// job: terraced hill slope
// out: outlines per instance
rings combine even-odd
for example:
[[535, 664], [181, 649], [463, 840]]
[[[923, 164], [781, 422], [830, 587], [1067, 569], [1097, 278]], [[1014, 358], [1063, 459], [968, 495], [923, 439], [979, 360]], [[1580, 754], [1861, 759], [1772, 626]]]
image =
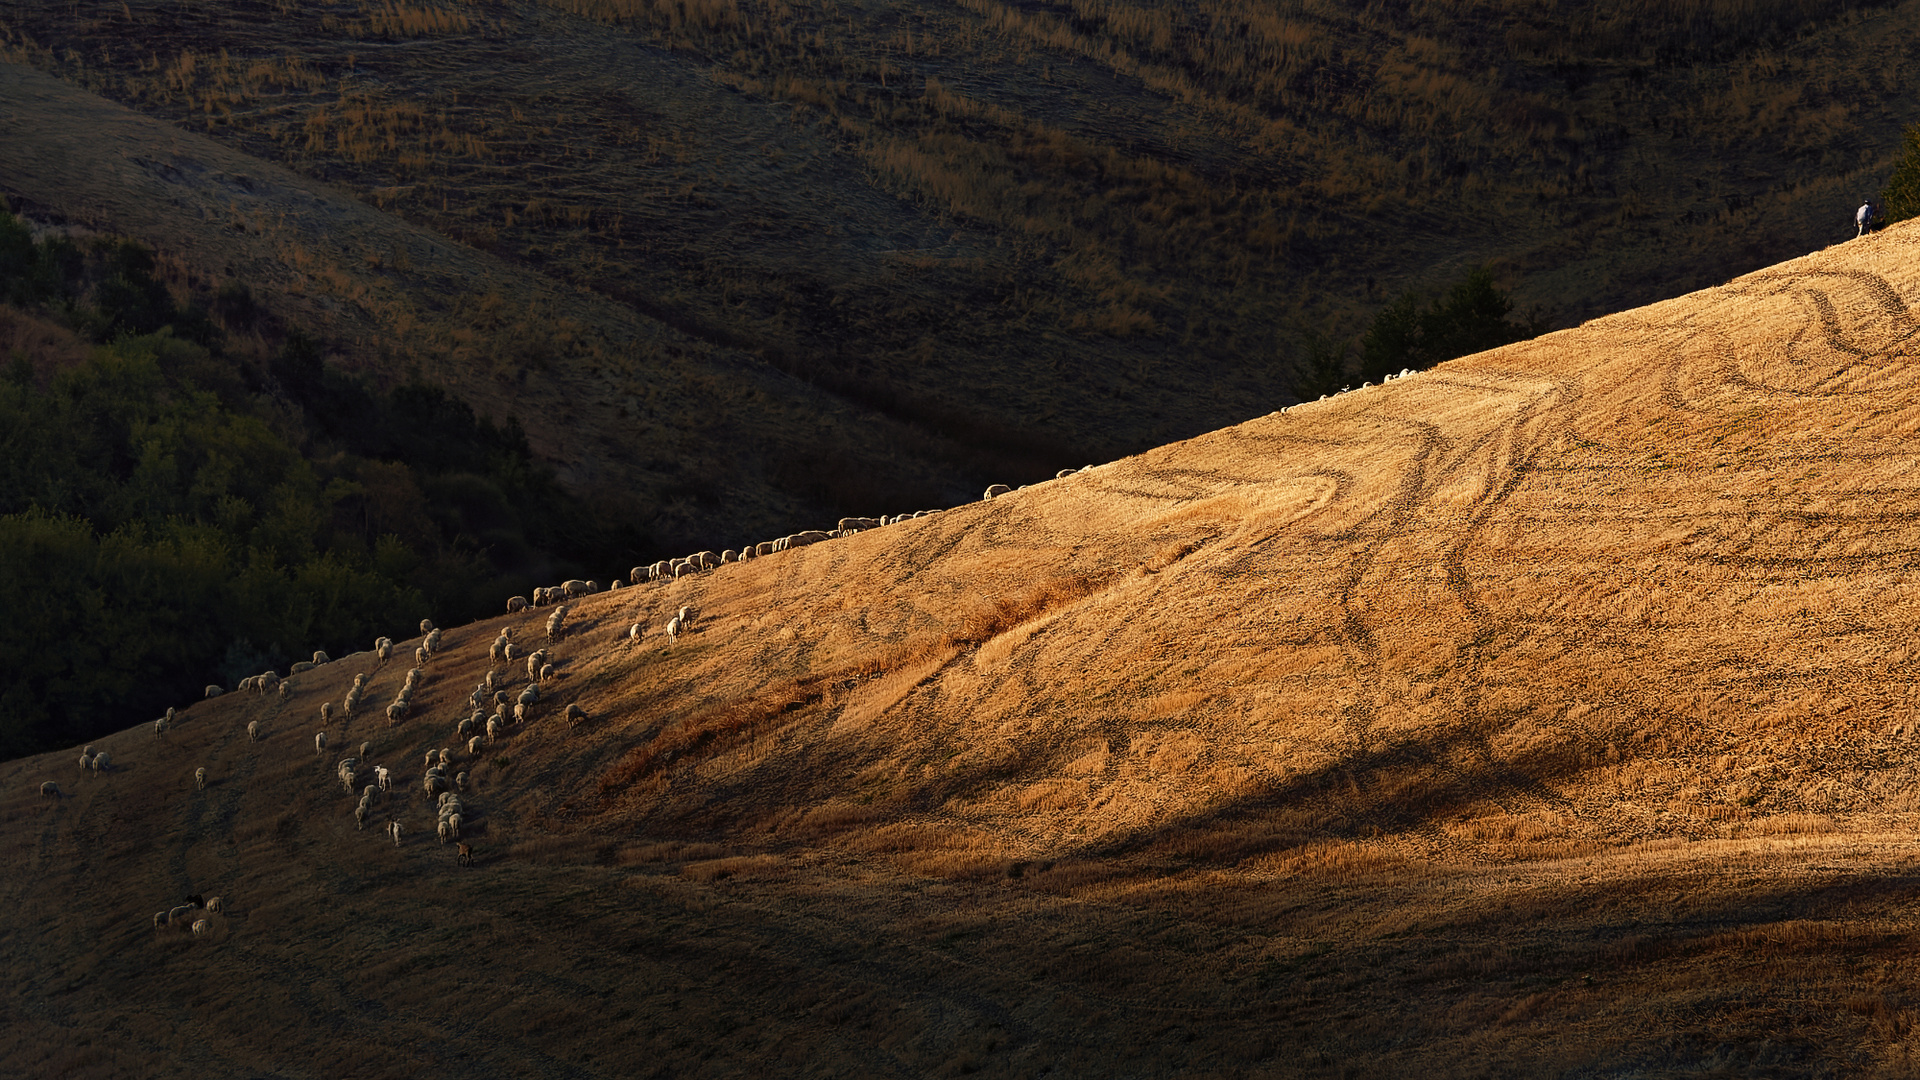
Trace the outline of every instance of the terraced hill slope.
[[[364, 711], [332, 736], [396, 771], [380, 814], [403, 823], [401, 843], [355, 828], [330, 753], [316, 754], [317, 707], [364, 670], [383, 706], [405, 666], [353, 655], [298, 677], [287, 700], [234, 693], [197, 705], [164, 737], [144, 723], [103, 742], [115, 768], [83, 777], [70, 754], [0, 766], [10, 924], [0, 937], [11, 980], [0, 1071], [53, 1075], [762, 1075], [1698, 1075], [1903, 1075], [1914, 1066], [1914, 786], [1920, 365], [1913, 356], [1920, 228], [1903, 226], [1696, 293], [943, 513], [688, 578], [593, 596], [574, 605], [539, 716], [470, 757], [452, 735], [501, 629], [538, 644], [544, 610], [449, 630], [402, 725]], [[466, 772], [472, 869], [432, 839], [422, 755], [446, 745]], [[204, 937], [151, 925], [152, 913], [196, 892], [227, 898]], [[659, 628], [682, 605], [699, 609], [691, 631], [669, 641]]]

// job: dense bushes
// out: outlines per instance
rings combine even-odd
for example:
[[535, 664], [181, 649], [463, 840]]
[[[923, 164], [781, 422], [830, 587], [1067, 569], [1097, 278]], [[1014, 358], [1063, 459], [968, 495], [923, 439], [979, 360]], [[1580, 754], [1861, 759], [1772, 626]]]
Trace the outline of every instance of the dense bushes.
[[1904, 150], [1881, 196], [1882, 210], [1888, 223], [1906, 220], [1920, 215], [1920, 125], [1906, 128], [1903, 139]]
[[[56, 315], [103, 343], [78, 368], [37, 375], [29, 357], [11, 357], [0, 385], [0, 611], [0, 662], [11, 675], [0, 687], [0, 754], [13, 756], [76, 742], [194, 699], [207, 681], [223, 684], [321, 649], [342, 656], [428, 616], [451, 623], [494, 612], [504, 597], [533, 583], [632, 561], [643, 543], [633, 529], [605, 523], [561, 491], [535, 462], [517, 423], [492, 424], [437, 387], [414, 384], [384, 392], [323, 363], [318, 345], [294, 333], [274, 355], [260, 363], [222, 353], [217, 326], [201, 312], [180, 309], [154, 275], [152, 256], [133, 244], [113, 244], [82, 252], [57, 241], [36, 243], [16, 221], [0, 214], [0, 297]], [[221, 298], [229, 306], [252, 303], [239, 294]]]
[[1349, 343], [1333, 341], [1321, 335], [1308, 335], [1296, 360], [1302, 398], [1309, 398], [1408, 369], [1423, 370], [1445, 361], [1533, 337], [1547, 329], [1544, 320], [1534, 315], [1517, 322], [1509, 318], [1514, 306], [1509, 296], [1495, 286], [1491, 272], [1476, 266], [1442, 296], [1429, 298], [1410, 290], [1379, 311], [1356, 349]]

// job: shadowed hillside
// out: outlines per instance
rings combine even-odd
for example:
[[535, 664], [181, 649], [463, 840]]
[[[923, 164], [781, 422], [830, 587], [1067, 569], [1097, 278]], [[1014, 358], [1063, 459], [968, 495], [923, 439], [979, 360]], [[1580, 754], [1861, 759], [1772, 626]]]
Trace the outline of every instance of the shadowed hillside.
[[[475, 1075], [874, 1075], [1455, 1076], [1904, 1075], [1913, 1069], [1914, 724], [1912, 682], [1920, 368], [1912, 354], [1920, 226], [1905, 225], [1695, 293], [920, 519], [574, 603], [533, 719], [470, 754], [453, 729], [489, 668], [517, 696], [525, 671], [486, 658], [502, 629], [524, 648], [544, 644], [544, 609], [449, 630], [402, 724], [380, 716], [406, 665], [357, 654], [292, 677], [288, 696], [231, 693], [194, 706], [163, 736], [144, 723], [99, 742], [113, 768], [82, 776], [75, 751], [0, 765], [11, 922], [0, 948], [12, 971], [0, 1069], [38, 1075], [411, 1075], [447, 1065]], [[403, 823], [401, 843], [356, 828], [334, 763], [363, 740], [398, 781], [374, 817]], [[461, 772], [473, 868], [434, 841], [421, 759], [444, 745]], [[338, 701], [357, 671], [371, 676], [362, 712], [315, 752], [319, 702]], [[151, 918], [190, 892], [226, 899], [200, 938]], [[669, 640], [663, 621], [690, 605], [692, 628]]]

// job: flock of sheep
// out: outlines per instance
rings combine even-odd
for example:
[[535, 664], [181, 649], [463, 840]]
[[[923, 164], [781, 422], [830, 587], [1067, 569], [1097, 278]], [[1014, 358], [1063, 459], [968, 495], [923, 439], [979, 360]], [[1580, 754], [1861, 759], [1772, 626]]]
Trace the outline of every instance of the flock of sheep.
[[[471, 713], [458, 721], [454, 730], [468, 760], [478, 760], [484, 747], [508, 736], [509, 729], [533, 722], [556, 672], [546, 648], [527, 649], [513, 639], [513, 628], [507, 627], [489, 645], [487, 673], [468, 698]], [[718, 553], [707, 551], [632, 568], [628, 581], [614, 580], [611, 589], [668, 580], [934, 514], [937, 510], [873, 518], [841, 518], [834, 530], [810, 530]], [[457, 845], [459, 864], [471, 865], [474, 850], [461, 836], [470, 819], [463, 802], [468, 773], [453, 771], [453, 749], [427, 753], [420, 785], [426, 798], [435, 802], [437, 840]], [[353, 813], [356, 829], [364, 830], [392, 789], [392, 772], [383, 765], [366, 766], [373, 744], [362, 741], [358, 753], [338, 759], [334, 775], [348, 795], [357, 799]], [[569, 580], [558, 586], [535, 588], [531, 599], [517, 595], [507, 602], [509, 614], [552, 605], [544, 629], [548, 644], [565, 638], [571, 601], [602, 591], [597, 581]], [[428, 664], [441, 652], [441, 630], [423, 619], [413, 664], [385, 711], [390, 729], [405, 721]], [[235, 689], [288, 701], [295, 689], [295, 678], [332, 662], [322, 650], [293, 665], [285, 678], [270, 670], [241, 680]], [[357, 716], [368, 676], [359, 672], [337, 707], [330, 700], [318, 706], [320, 729], [314, 736], [315, 753], [324, 755], [331, 741], [328, 729], [337, 715], [346, 725]], [[222, 898], [197, 898], [153, 916], [156, 929], [187, 925], [196, 937], [210, 932], [210, 921], [195, 912], [220, 913]], [[692, 628], [699, 611], [690, 605], [678, 607], [662, 629], [670, 641]], [[79, 757], [82, 769], [104, 775], [112, 765], [110, 754], [87, 745]], [[382, 666], [391, 659], [396, 643], [381, 636], [371, 650]], [[181, 717], [171, 706], [152, 727], [163, 738]], [[562, 714], [570, 727], [590, 719], [579, 703], [569, 703]], [[389, 817], [382, 832], [399, 846], [404, 832], [398, 817]], [[267, 738], [260, 719], [251, 719], [245, 728], [250, 743]], [[525, 679], [517, 693], [509, 693], [515, 662], [524, 660]], [[619, 634], [630, 643], [643, 639], [645, 626], [636, 621]], [[205, 790], [210, 775], [203, 765], [192, 773], [196, 790]], [[982, 496], [989, 500], [1017, 489], [995, 483]], [[46, 780], [41, 794], [59, 800], [59, 784]], [[223, 687], [207, 685], [204, 699], [222, 697]], [[1068, 468], [1055, 476], [1065, 477], [1084, 470]], [[505, 671], [495, 671], [493, 664], [505, 662]]]

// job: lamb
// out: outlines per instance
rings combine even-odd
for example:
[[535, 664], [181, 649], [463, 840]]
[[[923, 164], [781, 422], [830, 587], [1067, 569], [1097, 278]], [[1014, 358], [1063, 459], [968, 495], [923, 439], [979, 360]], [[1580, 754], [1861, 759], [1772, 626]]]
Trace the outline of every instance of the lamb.
[[333, 712], [333, 704], [330, 702], [322, 702], [319, 709], [321, 721], [324, 726], [330, 723]]
[[204, 699], [212, 699], [222, 695], [224, 691], [218, 684], [208, 684], [204, 689]]
[[61, 796], [61, 792], [57, 783], [49, 780], [43, 782], [40, 786], [40, 792], [42, 796], [48, 797], [58, 800]]
[[388, 769], [383, 766], [376, 766], [374, 771], [377, 786], [382, 792], [390, 790], [390, 774]]
[[316, 753], [324, 753], [327, 747], [328, 741], [328, 737], [326, 731], [321, 731], [316, 734], [315, 739]]
[[206, 786], [207, 772], [203, 766], [196, 769], [195, 778], [196, 790], [204, 791]]
[[210, 931], [210, 921], [204, 918], [201, 918], [194, 921], [191, 926], [191, 933], [197, 937], [204, 936]]
[[249, 721], [247, 728], [248, 737], [250, 741], [260, 741], [261, 737], [261, 728], [259, 720]]
[[507, 602], [507, 613], [512, 614], [525, 610], [529, 605], [528, 600], [524, 597], [516, 595], [510, 598]]
[[395, 820], [388, 821], [388, 832], [396, 846], [399, 846], [401, 842], [402, 831], [400, 823]]

